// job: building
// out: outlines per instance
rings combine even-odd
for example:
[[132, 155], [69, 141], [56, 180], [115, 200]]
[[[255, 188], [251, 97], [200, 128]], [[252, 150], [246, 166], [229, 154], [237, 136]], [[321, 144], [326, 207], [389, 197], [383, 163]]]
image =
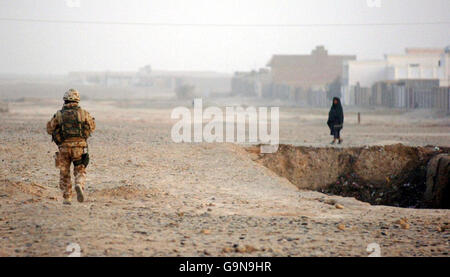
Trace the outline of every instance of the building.
[[206, 71], [168, 71], [156, 70], [151, 73], [153, 81], [153, 86], [164, 88], [170, 91], [176, 91], [179, 86], [192, 86], [195, 95], [207, 97], [210, 96], [216, 96], [230, 93], [231, 89], [231, 74]]
[[254, 70], [250, 72], [235, 72], [235, 73], [231, 80], [231, 95], [249, 96], [258, 97], [268, 96], [264, 94], [267, 89], [267, 87], [271, 82], [271, 76], [269, 70], [262, 68], [258, 71]]
[[317, 46], [311, 53], [310, 55], [274, 55], [267, 65], [271, 68], [272, 80], [274, 84], [281, 85], [286, 85], [295, 88], [299, 88], [305, 90], [326, 90], [328, 85], [338, 78], [342, 77], [344, 61], [355, 60], [357, 56], [351, 55], [329, 55], [327, 50], [322, 46]]
[[121, 72], [105, 71], [103, 72], [70, 72], [68, 76], [70, 81], [86, 85], [99, 85], [111, 87], [122, 87], [135, 85], [137, 81], [136, 76], [136, 72]]
[[413, 79], [439, 79], [439, 61], [443, 52], [443, 49], [429, 48], [406, 48], [405, 54], [397, 55], [386, 55], [385, 60], [387, 65], [388, 75], [388, 80]]
[[[355, 61], [348, 61], [344, 63], [344, 72], [342, 80], [342, 89], [343, 103], [349, 105], [355, 104], [353, 94], [356, 87], [358, 90], [371, 88], [376, 82], [403, 80], [438, 80], [442, 78], [443, 64], [447, 61], [446, 65], [448, 68], [448, 62], [443, 55], [445, 49], [437, 48], [406, 48], [404, 54], [386, 54], [383, 60]], [[443, 84], [446, 84], [444, 79]]]
[[96, 85], [110, 87], [144, 87], [147, 91], [168, 92], [175, 92], [178, 87], [185, 85], [193, 86], [195, 94], [199, 96], [219, 95], [229, 93], [231, 89], [230, 85], [231, 75], [226, 73], [191, 71], [170, 71], [154, 70], [148, 65], [134, 72], [114, 72], [110, 71], [100, 72], [70, 72], [68, 76], [70, 81], [75, 83], [87, 85]]
[[362, 61], [352, 60], [354, 61], [349, 61], [344, 64], [344, 72], [342, 80], [343, 84], [350, 86], [356, 86], [358, 85], [364, 87], [371, 87], [375, 83], [381, 80], [389, 80], [386, 61], [382, 60], [372, 60]]

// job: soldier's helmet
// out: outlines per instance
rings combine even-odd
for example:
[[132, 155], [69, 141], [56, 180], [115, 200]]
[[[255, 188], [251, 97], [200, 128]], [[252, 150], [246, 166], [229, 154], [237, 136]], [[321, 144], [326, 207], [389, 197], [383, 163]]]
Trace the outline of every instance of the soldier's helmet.
[[75, 89], [72, 89], [72, 88], [65, 92], [63, 99], [65, 101], [79, 102], [80, 100], [80, 96], [79, 92]]

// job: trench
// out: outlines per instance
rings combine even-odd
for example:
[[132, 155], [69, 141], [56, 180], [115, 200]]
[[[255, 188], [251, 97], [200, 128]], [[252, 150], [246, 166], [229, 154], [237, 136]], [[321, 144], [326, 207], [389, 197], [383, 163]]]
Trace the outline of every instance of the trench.
[[259, 150], [260, 146], [247, 147], [246, 150], [252, 155], [252, 159], [268, 168], [280, 176], [286, 178], [300, 189], [313, 190], [328, 194], [355, 198], [373, 205], [383, 205], [412, 208], [450, 208], [450, 161], [449, 148], [432, 146], [416, 147], [394, 144], [396, 145], [355, 147], [342, 148], [338, 147], [312, 147], [285, 145], [280, 145], [277, 152], [263, 155]]

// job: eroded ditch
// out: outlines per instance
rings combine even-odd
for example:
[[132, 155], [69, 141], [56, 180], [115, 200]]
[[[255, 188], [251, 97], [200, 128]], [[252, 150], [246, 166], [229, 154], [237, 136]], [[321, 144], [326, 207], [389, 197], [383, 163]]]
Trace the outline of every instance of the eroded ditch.
[[352, 197], [372, 204], [416, 208], [450, 208], [450, 188], [449, 184], [450, 174], [450, 148], [429, 146], [423, 147], [415, 147], [396, 144], [397, 145], [338, 148], [339, 147], [310, 147], [286, 145], [280, 145], [277, 152], [270, 154], [261, 154], [258, 146], [245, 148], [253, 155], [253, 159], [281, 176], [286, 178], [300, 189], [309, 189], [331, 194]]

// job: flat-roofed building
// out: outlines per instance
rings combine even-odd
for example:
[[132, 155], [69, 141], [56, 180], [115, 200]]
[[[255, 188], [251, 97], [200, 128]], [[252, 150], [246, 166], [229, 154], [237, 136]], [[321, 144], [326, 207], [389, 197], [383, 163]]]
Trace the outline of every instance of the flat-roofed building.
[[274, 55], [267, 65], [271, 68], [272, 83], [291, 86], [295, 88], [319, 90], [326, 90], [327, 86], [335, 80], [342, 77], [344, 62], [357, 59], [355, 55], [329, 55], [327, 50], [322, 46], [317, 46], [311, 53], [310, 55]]
[[386, 54], [382, 60], [367, 60], [347, 61], [344, 65], [344, 72], [342, 80], [342, 89], [343, 103], [350, 105], [354, 104], [354, 90], [369, 89], [377, 82], [403, 80], [439, 80], [443, 79], [442, 84], [446, 84], [444, 76], [444, 69], [446, 65], [445, 52], [443, 48], [406, 48], [404, 54]]

